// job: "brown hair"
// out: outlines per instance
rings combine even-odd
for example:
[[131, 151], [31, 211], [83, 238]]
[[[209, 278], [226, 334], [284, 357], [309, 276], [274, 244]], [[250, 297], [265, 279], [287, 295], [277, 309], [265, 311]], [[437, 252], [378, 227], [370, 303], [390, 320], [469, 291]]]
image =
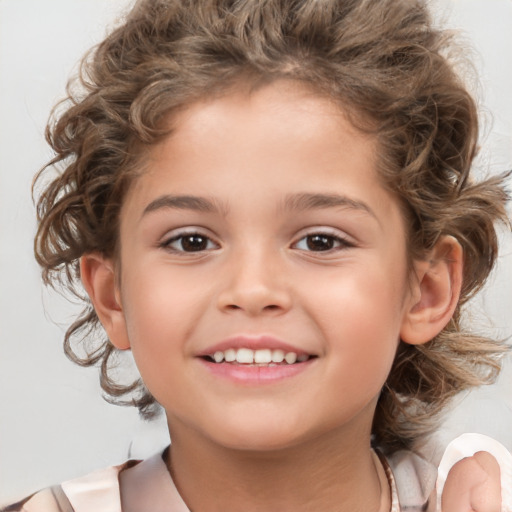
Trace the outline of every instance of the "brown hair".
[[[145, 415], [151, 415], [155, 402], [139, 379], [128, 386], [118, 384], [110, 374], [118, 351], [106, 340], [93, 307], [80, 291], [78, 261], [83, 254], [97, 251], [109, 257], [116, 254], [119, 210], [144, 151], [166, 134], [165, 120], [172, 111], [204, 96], [219, 93], [243, 78], [255, 84], [284, 78], [299, 81], [339, 103], [359, 128], [373, 131], [380, 141], [380, 175], [402, 204], [408, 225], [411, 258], [422, 258], [443, 234], [455, 236], [465, 253], [463, 289], [459, 305], [450, 323], [436, 338], [421, 347], [401, 344], [392, 370], [379, 399], [373, 427], [374, 442], [387, 452], [410, 446], [433, 427], [433, 422], [449, 399], [462, 390], [491, 381], [499, 369], [499, 357], [505, 350], [501, 343], [465, 332], [461, 326], [461, 306], [484, 284], [497, 256], [496, 220], [506, 221], [504, 175], [477, 183], [470, 178], [470, 167], [476, 151], [478, 124], [475, 104], [453, 69], [448, 53], [451, 37], [434, 27], [423, 1], [410, 0], [140, 0], [120, 27], [115, 29], [83, 62], [76, 93], [71, 84], [65, 110], [50, 121], [46, 136], [57, 156], [39, 173], [36, 184], [58, 163], [62, 170], [43, 190], [37, 205], [39, 225], [34, 248], [46, 283], [61, 283], [82, 297], [86, 308], [65, 335], [65, 351], [72, 360], [85, 366], [101, 363], [101, 384], [108, 399], [133, 404]], [[131, 392], [131, 400], [119, 400]]]

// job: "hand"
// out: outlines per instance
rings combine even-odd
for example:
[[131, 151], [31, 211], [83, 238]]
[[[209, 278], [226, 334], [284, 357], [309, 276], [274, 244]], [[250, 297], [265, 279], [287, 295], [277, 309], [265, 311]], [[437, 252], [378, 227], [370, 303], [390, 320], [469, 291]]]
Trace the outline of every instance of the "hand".
[[441, 498], [441, 512], [501, 512], [501, 477], [499, 464], [493, 456], [487, 452], [481, 451], [476, 453], [471, 457], [464, 458], [455, 464], [448, 473]]

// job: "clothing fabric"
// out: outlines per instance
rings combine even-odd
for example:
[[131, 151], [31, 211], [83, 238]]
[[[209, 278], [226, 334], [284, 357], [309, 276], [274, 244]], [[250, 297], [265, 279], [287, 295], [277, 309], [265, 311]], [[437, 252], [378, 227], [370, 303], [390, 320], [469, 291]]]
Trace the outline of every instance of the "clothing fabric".
[[[65, 482], [59, 486], [44, 490], [4, 510], [6, 512], [137, 512], [148, 510], [154, 512], [190, 512], [180, 495], [164, 462], [164, 454], [159, 453], [143, 461], [129, 461], [123, 464], [96, 471], [85, 476]], [[425, 510], [424, 492], [416, 497], [420, 500], [415, 508], [410, 507], [412, 497], [409, 490], [413, 482], [412, 489], [424, 489], [419, 482], [426, 475], [416, 473], [419, 467], [428, 469], [430, 473], [437, 471], [426, 463], [422, 466], [418, 464], [418, 457], [410, 452], [403, 452], [401, 458], [388, 460], [380, 454], [374, 457], [380, 462], [388, 483], [392, 504], [390, 512], [413, 512]], [[399, 488], [407, 498], [405, 502], [406, 508], [401, 507], [399, 503]], [[398, 461], [397, 467], [401, 482], [398, 487], [392, 466]]]
[[[131, 461], [91, 473], [83, 477], [65, 482], [59, 486], [41, 491], [18, 503], [6, 508], [1, 512], [139, 512], [146, 509], [155, 512], [190, 512], [178, 491], [164, 462], [165, 451], [142, 461]], [[446, 475], [453, 464], [464, 456], [469, 456], [480, 450], [486, 450], [496, 457], [502, 471], [502, 502], [504, 512], [512, 512], [510, 497], [512, 490], [512, 455], [496, 441], [478, 434], [467, 434], [458, 438], [448, 445], [440, 466], [439, 479], [436, 467], [412, 452], [400, 451], [387, 458], [376, 452], [374, 458], [381, 463], [379, 471], [386, 475], [382, 480], [387, 483], [392, 504], [389, 512], [435, 512], [438, 508], [439, 494], [443, 487]]]

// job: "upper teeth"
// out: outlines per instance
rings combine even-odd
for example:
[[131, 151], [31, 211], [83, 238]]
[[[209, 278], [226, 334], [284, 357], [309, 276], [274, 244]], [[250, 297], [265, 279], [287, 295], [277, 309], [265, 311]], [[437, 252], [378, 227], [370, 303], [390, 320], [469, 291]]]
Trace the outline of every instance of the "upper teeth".
[[220, 363], [224, 361], [229, 362], [235, 362], [245, 364], [251, 364], [256, 363], [260, 364], [271, 363], [280, 363], [284, 361], [289, 364], [306, 361], [310, 357], [306, 354], [297, 355], [295, 352], [285, 352], [279, 349], [262, 349], [254, 350], [246, 348], [235, 349], [231, 348], [224, 351], [216, 351], [212, 357], [216, 363]]

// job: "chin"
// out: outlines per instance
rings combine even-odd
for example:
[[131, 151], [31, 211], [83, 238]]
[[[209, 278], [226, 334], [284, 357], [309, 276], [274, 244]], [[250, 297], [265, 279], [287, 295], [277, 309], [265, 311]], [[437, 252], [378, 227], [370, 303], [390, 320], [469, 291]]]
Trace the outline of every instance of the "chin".
[[296, 446], [303, 442], [309, 437], [306, 431], [297, 427], [301, 423], [287, 424], [279, 423], [273, 418], [265, 418], [264, 421], [251, 421], [251, 418], [245, 417], [246, 421], [241, 420], [227, 424], [219, 425], [219, 429], [210, 429], [206, 435], [217, 444], [228, 449], [241, 451], [254, 452], [274, 452]]
[[300, 444], [300, 440], [298, 439], [276, 434], [262, 433], [256, 435], [256, 437], [246, 438], [239, 436], [235, 439], [231, 438], [218, 441], [227, 449], [243, 452], [261, 453], [262, 454], [269, 452], [275, 453], [281, 450], [292, 448]]

